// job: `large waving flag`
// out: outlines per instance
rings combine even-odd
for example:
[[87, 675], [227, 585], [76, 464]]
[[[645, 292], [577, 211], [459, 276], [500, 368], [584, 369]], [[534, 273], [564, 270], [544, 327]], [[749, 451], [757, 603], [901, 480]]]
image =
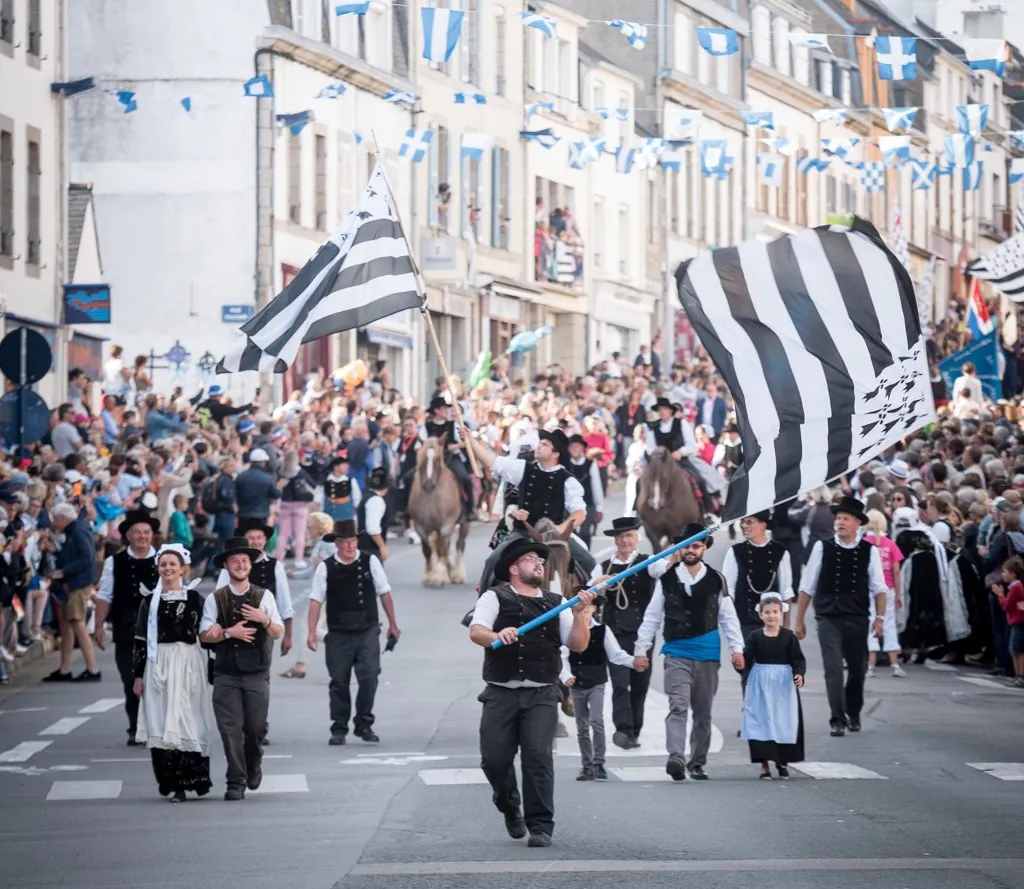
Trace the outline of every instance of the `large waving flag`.
[[994, 326], [987, 307], [981, 296], [979, 279], [975, 278], [973, 282], [967, 308], [966, 319], [967, 325], [972, 334], [973, 339], [978, 340], [987, 335], [992, 333]]

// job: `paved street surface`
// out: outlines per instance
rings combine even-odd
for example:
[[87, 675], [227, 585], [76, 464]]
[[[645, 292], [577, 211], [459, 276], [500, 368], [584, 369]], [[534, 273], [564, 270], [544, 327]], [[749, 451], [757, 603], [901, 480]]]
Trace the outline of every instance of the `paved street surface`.
[[[37, 684], [54, 663], [39, 664], [0, 698], [0, 834], [4, 886], [89, 889], [243, 885], [248, 889], [455, 889], [491, 885], [505, 889], [668, 887], [801, 889], [805, 887], [918, 889], [1024, 886], [1024, 857], [1019, 830], [1024, 816], [1024, 696], [965, 668], [908, 667], [910, 678], [898, 681], [882, 670], [870, 683], [863, 733], [831, 740], [816, 639], [804, 642], [810, 665], [803, 695], [808, 758], [790, 782], [760, 782], [737, 733], [740, 714], [740, 681], [728, 666], [722, 669], [708, 782], [675, 785], [665, 776], [661, 663], [657, 663], [641, 750], [609, 749], [609, 783], [578, 784], [575, 738], [557, 742], [556, 828], [553, 848], [537, 851], [507, 837], [480, 772], [477, 748], [481, 652], [469, 643], [459, 620], [475, 599], [472, 587], [424, 590], [418, 549], [396, 541], [387, 568], [393, 582], [402, 638], [395, 652], [384, 654], [375, 728], [383, 743], [329, 748], [327, 680], [321, 654], [310, 656], [308, 679], [274, 679], [264, 785], [240, 804], [222, 802], [224, 762], [219, 749], [214, 756], [214, 792], [176, 807], [158, 798], [146, 751], [124, 746], [125, 722], [112, 653], [102, 655], [103, 682], [81, 686]], [[470, 540], [469, 572], [476, 577], [486, 552], [486, 530], [477, 525]], [[723, 535], [712, 551], [720, 562], [728, 541]], [[309, 583], [297, 585], [303, 600]]]

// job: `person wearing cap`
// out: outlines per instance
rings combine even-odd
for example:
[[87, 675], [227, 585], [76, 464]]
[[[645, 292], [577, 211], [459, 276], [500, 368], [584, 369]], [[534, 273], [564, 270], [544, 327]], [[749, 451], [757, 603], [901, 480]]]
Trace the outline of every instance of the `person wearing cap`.
[[235, 480], [238, 519], [259, 519], [268, 524], [274, 524], [268, 521], [275, 505], [281, 496], [281, 490], [285, 481], [277, 482], [266, 466], [269, 459], [267, 452], [260, 448], [256, 448], [249, 453], [249, 467], [238, 474]]
[[[634, 652], [638, 632], [653, 593], [655, 583], [668, 568], [668, 560], [661, 560], [611, 586], [604, 591], [607, 601], [603, 609], [603, 622], [625, 651]], [[632, 661], [627, 667], [610, 662], [609, 669], [612, 686], [613, 743], [624, 750], [640, 747], [639, 739], [644, 723], [644, 710], [651, 679], [650, 670], [638, 671]], [[636, 565], [648, 557], [637, 551], [641, 523], [633, 515], [614, 519], [611, 528], [604, 531], [604, 535], [614, 538], [615, 554], [596, 565], [590, 577], [590, 585], [595, 585]], [[649, 659], [653, 651], [652, 646], [645, 654]]]
[[[824, 670], [827, 695], [831, 711], [830, 725], [832, 737], [842, 737], [846, 731], [859, 732], [868, 657], [867, 632], [881, 637], [886, 610], [887, 589], [878, 548], [864, 539], [863, 532], [868, 520], [861, 501], [846, 495], [833, 507], [835, 535], [832, 540], [816, 541], [802, 573], [795, 629], [797, 637], [802, 640], [806, 635], [805, 612], [813, 599]], [[845, 687], [843, 672], [844, 660], [847, 668]], [[872, 598], [875, 617], [872, 622]]]
[[115, 662], [122, 682], [128, 725], [128, 746], [135, 746], [139, 707], [139, 700], [134, 690], [133, 658], [136, 623], [144, 596], [143, 589], [154, 589], [158, 580], [156, 561], [157, 554], [152, 544], [154, 535], [159, 529], [159, 522], [147, 512], [134, 510], [128, 512], [118, 527], [119, 535], [129, 544], [122, 550], [104, 560], [97, 592], [95, 620], [95, 641], [102, 649], [106, 645], [106, 623], [109, 618], [115, 650]]
[[205, 601], [199, 629], [202, 643], [215, 646], [213, 674], [213, 708], [224, 747], [227, 765], [225, 801], [244, 800], [245, 789], [255, 790], [261, 785], [262, 741], [265, 733], [270, 695], [269, 673], [273, 640], [283, 637], [285, 629], [272, 593], [250, 583], [249, 577], [253, 563], [262, 554], [243, 537], [229, 540], [223, 552], [214, 557], [214, 567], [227, 569], [229, 584], [217, 588]]
[[566, 469], [580, 484], [583, 490], [587, 517], [576, 533], [589, 548], [594, 528], [603, 520], [604, 493], [598, 464], [586, 456], [586, 443], [582, 435], [574, 434], [568, 438], [568, 450], [569, 458], [565, 464]]
[[387, 471], [382, 467], [371, 472], [367, 481], [368, 490], [367, 495], [360, 503], [356, 514], [357, 526], [359, 530], [359, 550], [374, 555], [383, 562], [387, 560], [389, 553], [386, 545], [387, 531], [390, 524], [387, 499], [388, 481]]
[[662, 396], [654, 404], [659, 420], [647, 423], [646, 451], [649, 456], [659, 447], [665, 447], [697, 483], [702, 493], [704, 512], [712, 512], [712, 496], [720, 493], [724, 486], [724, 478], [702, 459], [692, 459], [699, 452], [692, 424], [676, 416], [676, 406]]
[[424, 424], [424, 440], [431, 438], [443, 439], [448, 456], [445, 464], [454, 472], [465, 495], [464, 509], [467, 515], [472, 517], [474, 508], [474, 492], [472, 480], [468, 467], [468, 460], [465, 445], [462, 439], [462, 428], [451, 419], [452, 408], [445, 396], [437, 395], [431, 401], [429, 407], [430, 416]]
[[326, 663], [330, 679], [329, 691], [331, 726], [330, 746], [345, 745], [352, 711], [351, 680], [354, 671], [358, 688], [352, 725], [353, 734], [367, 743], [379, 743], [380, 739], [372, 728], [375, 720], [373, 709], [381, 667], [380, 634], [380, 608], [388, 618], [387, 639], [396, 643], [400, 636], [390, 584], [380, 560], [376, 555], [359, 551], [357, 526], [351, 519], [335, 522], [333, 531], [323, 537], [325, 543], [334, 543], [336, 552], [318, 565], [314, 574], [309, 602], [307, 647], [313, 652], [318, 648], [317, 626], [323, 609], [328, 631], [324, 641]]
[[[762, 626], [757, 608], [763, 594], [770, 592], [779, 593], [784, 603], [794, 598], [790, 557], [786, 547], [781, 543], [768, 539], [767, 532], [772, 519], [771, 510], [765, 510], [743, 518], [740, 522], [744, 540], [730, 547], [723, 561], [722, 570], [735, 605], [744, 639]], [[788, 606], [784, 623], [788, 623]]]
[[[674, 781], [684, 781], [688, 774], [694, 780], [707, 780], [705, 767], [710, 746], [712, 705], [717, 690], [722, 646], [720, 630], [724, 631], [732, 665], [737, 670], [744, 669], [743, 640], [737, 615], [724, 576], [704, 563], [704, 555], [713, 544], [713, 537], [708, 535], [670, 556], [669, 569], [658, 579], [638, 633], [634, 649], [636, 669], [645, 670], [650, 668], [649, 653], [658, 629], [664, 620], [662, 653], [665, 657], [664, 689], [669, 701], [669, 713], [666, 719], [667, 772]], [[687, 523], [673, 543], [680, 543], [707, 530], [700, 523]], [[687, 715], [693, 709], [689, 762], [685, 758]]]
[[[557, 687], [562, 665], [562, 646], [577, 654], [586, 650], [590, 642], [590, 620], [585, 611], [597, 596], [584, 590], [577, 605], [520, 637], [516, 627], [557, 607], [563, 600], [562, 596], [541, 589], [544, 561], [550, 552], [546, 545], [522, 538], [512, 538], [494, 569], [494, 585], [479, 596], [470, 624], [470, 640], [484, 649], [483, 676], [486, 686], [479, 699], [483, 705], [480, 727], [481, 767], [491, 787], [496, 808], [503, 814], [508, 835], [518, 840], [530, 833], [530, 847], [550, 847], [554, 826], [554, 782], [553, 747], [561, 697]], [[521, 763], [523, 791], [520, 797], [514, 762], [518, 751]], [[497, 639], [503, 644], [495, 650], [490, 647]]]
[[342, 450], [329, 463], [329, 473], [324, 482], [324, 512], [335, 521], [354, 519], [356, 510], [361, 502], [362, 493], [357, 482], [348, 475], [349, 467], [347, 453]]

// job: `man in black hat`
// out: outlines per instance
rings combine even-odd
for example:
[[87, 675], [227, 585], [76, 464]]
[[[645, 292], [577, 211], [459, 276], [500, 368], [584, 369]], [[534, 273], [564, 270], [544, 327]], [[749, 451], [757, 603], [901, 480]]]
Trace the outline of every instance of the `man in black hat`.
[[465, 508], [468, 515], [473, 517], [474, 495], [472, 480], [468, 467], [468, 458], [466, 454], [466, 447], [462, 440], [461, 429], [452, 418], [452, 407], [445, 397], [438, 395], [431, 400], [429, 407], [430, 418], [424, 423], [425, 438], [443, 439], [447, 453], [447, 464], [456, 476], [465, 494]]
[[[863, 527], [869, 521], [862, 504], [857, 498], [846, 496], [833, 506], [835, 536], [832, 540], [816, 541], [802, 573], [795, 631], [799, 640], [806, 637], [805, 614], [813, 598], [831, 715], [830, 724], [832, 737], [843, 737], [847, 728], [852, 732], [860, 732], [864, 683], [867, 669], [869, 629], [877, 637], [882, 638], [887, 589], [878, 548], [863, 539]], [[876, 619], [869, 628], [872, 596], [874, 598]], [[844, 689], [843, 672], [844, 659], [848, 670]]]
[[568, 438], [568, 459], [564, 464], [569, 473], [579, 482], [583, 490], [587, 515], [586, 519], [576, 532], [582, 541], [589, 547], [591, 542], [593, 530], [603, 519], [604, 492], [597, 463], [586, 457], [586, 442], [581, 434], [574, 434]]
[[[484, 648], [483, 678], [487, 684], [479, 699], [483, 705], [480, 729], [481, 767], [492, 788], [494, 804], [504, 816], [508, 834], [516, 840], [530, 834], [530, 847], [550, 847], [554, 824], [554, 787], [553, 748], [560, 695], [557, 685], [562, 666], [562, 646], [576, 653], [585, 651], [590, 641], [589, 618], [584, 610], [597, 596], [582, 591], [579, 604], [520, 637], [516, 628], [560, 605], [562, 597], [541, 589], [544, 561], [549, 551], [547, 546], [521, 538], [511, 539], [495, 569], [495, 586], [479, 596], [470, 627], [470, 640]], [[521, 760], [523, 791], [520, 799], [514, 764], [517, 749]], [[504, 645], [496, 650], [489, 646], [499, 638]]]
[[397, 641], [399, 636], [390, 584], [378, 556], [359, 551], [357, 529], [354, 521], [340, 521], [335, 523], [333, 532], [324, 536], [324, 542], [334, 542], [337, 552], [318, 565], [313, 578], [309, 601], [307, 646], [314, 652], [318, 648], [317, 628], [322, 607], [326, 610], [328, 634], [325, 639], [325, 657], [330, 680], [331, 747], [345, 744], [352, 707], [350, 686], [353, 670], [358, 684], [353, 734], [368, 743], [379, 743], [379, 737], [371, 730], [374, 722], [373, 708], [380, 670], [380, 620], [378, 600], [388, 619], [387, 639]]
[[261, 785], [262, 742], [269, 708], [269, 674], [273, 641], [283, 636], [285, 630], [273, 594], [250, 583], [251, 566], [262, 552], [250, 546], [246, 538], [231, 538], [223, 551], [214, 557], [214, 567], [227, 569], [230, 582], [207, 597], [200, 623], [200, 639], [204, 644], [216, 646], [213, 691], [213, 708], [224, 747], [227, 765], [225, 801], [244, 800], [245, 789], [255, 790]]
[[[611, 630], [624, 651], [633, 652], [642, 620], [653, 593], [655, 583], [669, 567], [668, 560], [661, 560], [604, 590], [606, 601], [603, 614], [604, 625]], [[609, 663], [612, 692], [613, 723], [615, 727], [612, 742], [621, 749], [632, 749], [640, 746], [638, 739], [643, 727], [645, 703], [651, 680], [651, 672]], [[615, 554], [597, 565], [590, 577], [590, 585], [595, 585], [634, 566], [648, 557], [637, 551], [640, 526], [639, 520], [631, 516], [613, 519], [612, 527], [602, 533], [615, 539]], [[653, 652], [653, 646], [646, 653], [648, 660]]]
[[142, 587], [152, 590], [157, 585], [156, 552], [152, 545], [153, 536], [159, 529], [159, 522], [146, 511], [134, 510], [128, 512], [118, 527], [119, 535], [129, 544], [124, 550], [104, 560], [97, 595], [95, 619], [95, 640], [102, 649], [106, 643], [106, 622], [109, 617], [115, 650], [115, 661], [122, 683], [128, 720], [128, 746], [134, 746], [140, 700], [134, 692], [133, 658], [136, 623], [143, 598]]
[[[769, 509], [743, 518], [739, 523], [745, 539], [729, 548], [723, 561], [722, 570], [735, 606], [744, 640], [755, 630], [762, 626], [757, 610], [762, 592], [778, 592], [785, 603], [794, 598], [789, 553], [783, 544], [768, 540], [767, 533], [772, 516]], [[785, 619], [788, 625], [788, 610]]]
[[[672, 554], [669, 568], [657, 582], [638, 633], [634, 651], [637, 669], [647, 669], [650, 664], [648, 653], [658, 629], [664, 619], [665, 693], [668, 697], [670, 710], [666, 722], [666, 744], [669, 754], [665, 769], [674, 781], [683, 781], [688, 775], [695, 780], [707, 780], [705, 766], [710, 745], [712, 703], [717, 690], [721, 655], [720, 629], [724, 629], [733, 667], [742, 671], [744, 644], [734, 606], [723, 576], [703, 563], [703, 556], [713, 543], [713, 537], [707, 536]], [[688, 523], [674, 542], [678, 543], [707, 530], [699, 523]], [[693, 726], [690, 737], [690, 760], [685, 760], [687, 713], [693, 709]]]
[[386, 544], [387, 530], [389, 526], [387, 501], [388, 477], [386, 469], [379, 467], [371, 472], [368, 478], [366, 495], [361, 501], [356, 513], [359, 536], [359, 547], [360, 551], [374, 555], [382, 562], [389, 558]]
[[724, 484], [722, 477], [703, 460], [693, 458], [698, 451], [692, 424], [676, 415], [678, 406], [672, 404], [667, 398], [661, 397], [654, 404], [659, 420], [647, 423], [646, 452], [649, 456], [659, 447], [665, 447], [700, 487], [705, 512], [712, 512], [712, 497], [722, 491]]

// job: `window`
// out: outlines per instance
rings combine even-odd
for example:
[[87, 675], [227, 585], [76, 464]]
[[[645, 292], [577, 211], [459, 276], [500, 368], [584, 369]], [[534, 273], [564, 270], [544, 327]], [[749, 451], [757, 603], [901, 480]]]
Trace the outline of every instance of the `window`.
[[694, 21], [687, 13], [677, 10], [674, 21], [675, 26], [674, 53], [674, 68], [678, 71], [685, 74], [693, 74], [693, 57], [697, 45]]
[[713, 71], [712, 66], [713, 62], [726, 57], [713, 57], [702, 49], [697, 52], [697, 77], [700, 83], [707, 86], [713, 85]]
[[459, 45], [461, 49], [461, 72], [462, 80], [475, 86], [480, 86], [480, 27], [479, 0], [462, 0], [461, 6], [464, 12], [464, 18]]
[[13, 245], [14, 225], [13, 210], [13, 184], [14, 168], [13, 145], [13, 134], [5, 130], [0, 130], [0, 257], [13, 257], [14, 250]]
[[10, 44], [14, 44], [14, 0], [0, 0], [0, 42]]
[[[804, 46], [792, 46], [793, 70], [794, 77], [800, 85], [808, 86], [810, 83], [810, 73], [811, 59], [809, 47]], [[793, 29], [793, 34], [805, 35], [807, 32], [802, 29]]]
[[467, 238], [471, 236], [474, 243], [479, 243], [480, 225], [482, 210], [480, 196], [481, 180], [480, 161], [468, 156], [461, 159], [462, 196], [461, 217], [460, 223], [462, 235]]
[[506, 27], [505, 8], [498, 5], [495, 9], [496, 40], [495, 55], [495, 66], [496, 78], [495, 91], [498, 96], [505, 96], [507, 84], [506, 79]]
[[288, 218], [292, 223], [301, 224], [301, 214], [302, 210], [301, 193], [302, 162], [301, 149], [301, 135], [289, 134], [288, 139]]
[[772, 63], [771, 12], [764, 6], [758, 5], [753, 8], [751, 14], [754, 45], [753, 49], [755, 61], [769, 67]]
[[730, 56], [720, 56], [715, 60], [717, 65], [717, 90], [724, 95], [732, 95], [733, 68], [739, 56]]
[[619, 257], [619, 274], [627, 277], [630, 273], [630, 249], [631, 233], [629, 217], [629, 209], [625, 206], [620, 206], [619, 211], [619, 235], [618, 239]]
[[826, 214], [833, 215], [837, 213], [838, 209], [837, 203], [838, 199], [838, 188], [836, 178], [829, 173], [826, 177]]
[[40, 216], [41, 194], [41, 155], [39, 141], [30, 137], [27, 143], [27, 195], [26, 218], [27, 225], [26, 260], [27, 264], [36, 266], [40, 265], [41, 249], [41, 233]]
[[[427, 63], [432, 70], [439, 71], [445, 74], [451, 74], [450, 62], [435, 62], [431, 61]], [[436, 0], [432, 5], [437, 8], [457, 8], [458, 4], [450, 2], [450, 0]], [[362, 16], [353, 16], [351, 17], [362, 19]], [[461, 44], [465, 33], [463, 30], [463, 37], [460, 37]], [[425, 35], [421, 35], [421, 40], [425, 40]], [[420, 15], [415, 17], [420, 20]], [[462, 25], [465, 27], [465, 20]]]
[[593, 209], [593, 218], [592, 222], [593, 228], [592, 236], [593, 252], [593, 261], [596, 268], [605, 269], [605, 212], [603, 199], [595, 198]]
[[773, 62], [776, 69], [784, 76], [789, 76], [791, 72], [791, 47], [789, 39], [789, 23], [781, 17], [775, 17], [772, 23]]
[[408, 77], [410, 70], [409, 39], [409, 6], [401, 4], [392, 4], [390, 9], [392, 33], [392, 66], [393, 72], [400, 77]]
[[27, 54], [39, 58], [41, 54], [41, 0], [29, 0], [28, 5], [28, 15]]
[[[787, 160], [783, 165], [783, 170], [781, 179], [777, 189], [777, 216], [782, 219], [788, 220], [791, 218], [790, 197], [790, 185], [791, 163]], [[778, 133], [778, 138], [786, 139], [786, 130], [779, 128]]]
[[497, 248], [508, 250], [510, 246], [509, 236], [510, 208], [510, 156], [507, 149], [495, 146], [492, 150], [491, 245]]
[[840, 75], [840, 90], [837, 96], [846, 107], [852, 106], [852, 76], [850, 70], [846, 69], [842, 69]]
[[317, 230], [323, 231], [327, 230], [327, 156], [326, 137], [322, 135], [315, 135], [315, 165], [314, 202], [315, 226]]
[[659, 226], [657, 193], [654, 179], [648, 178], [646, 191], [647, 207], [647, 242], [649, 246], [655, 246], [657, 242], [657, 233]]
[[338, 205], [335, 214], [335, 219], [340, 219], [354, 207], [354, 173], [353, 168], [354, 146], [354, 138], [349, 133], [339, 132], [337, 142], [337, 186], [336, 190]]
[[816, 88], [824, 95], [829, 96], [833, 96], [833, 63], [829, 60], [819, 59], [815, 61], [816, 73]]
[[685, 230], [686, 237], [693, 239], [698, 238], [699, 203], [700, 185], [698, 165], [696, 159], [696, 147], [691, 147], [685, 151], [685, 173], [684, 178], [687, 191], [687, 199], [685, 205], [687, 209], [685, 216], [686, 221]]
[[437, 228], [445, 232], [449, 231], [449, 211], [452, 198], [450, 159], [450, 137], [449, 130], [443, 126], [438, 126], [434, 141], [436, 145], [436, 182], [431, 197], [432, 203], [436, 208], [434, 222]]
[[320, 39], [321, 4], [316, 0], [292, 0], [292, 18], [293, 30], [299, 35], [313, 39]]
[[733, 215], [731, 200], [733, 193], [733, 182], [735, 173], [729, 173], [724, 178], [716, 180], [717, 184], [717, 225], [718, 236], [717, 245], [724, 247], [733, 243], [730, 231], [730, 223]]

